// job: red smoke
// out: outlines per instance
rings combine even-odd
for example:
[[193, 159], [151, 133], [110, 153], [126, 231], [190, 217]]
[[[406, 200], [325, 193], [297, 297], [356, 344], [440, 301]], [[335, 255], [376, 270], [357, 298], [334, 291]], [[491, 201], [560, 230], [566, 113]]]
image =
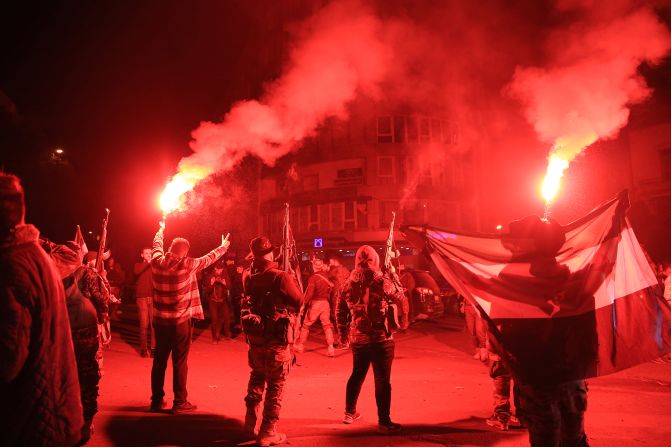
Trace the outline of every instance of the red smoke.
[[[630, 105], [641, 102], [650, 96], [651, 90], [637, 70], [642, 63], [656, 64], [665, 56], [671, 47], [671, 34], [649, 8], [645, 7], [617, 16], [613, 16], [613, 10], [605, 11], [600, 2], [592, 3], [593, 10], [581, 11], [585, 17], [576, 23], [554, 32], [549, 40], [548, 48], [550, 56], [545, 67], [517, 67], [509, 90], [524, 102], [526, 109], [526, 116], [542, 140], [555, 145], [553, 153], [559, 151], [562, 158], [570, 161], [584, 148], [598, 139], [614, 138], [628, 121]], [[576, 5], [577, 1], [563, 2], [564, 7]]]
[[357, 2], [333, 2], [307, 21], [292, 52], [284, 74], [269, 87], [262, 99], [238, 102], [225, 116], [221, 122], [202, 122], [192, 134], [193, 139], [190, 146], [194, 153], [180, 161], [179, 170], [186, 173], [198, 172], [201, 179], [217, 171], [230, 169], [248, 154], [257, 156], [269, 165], [293, 149], [307, 136], [311, 135], [324, 120], [331, 116], [344, 117], [347, 104], [360, 92], [375, 94], [377, 85], [384, 77], [391, 53], [381, 40], [381, 23], [370, 11]]

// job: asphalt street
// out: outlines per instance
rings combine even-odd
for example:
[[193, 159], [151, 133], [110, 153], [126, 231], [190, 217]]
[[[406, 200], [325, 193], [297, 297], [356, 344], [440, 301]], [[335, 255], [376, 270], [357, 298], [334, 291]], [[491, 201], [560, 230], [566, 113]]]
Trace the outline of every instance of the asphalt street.
[[[492, 412], [492, 385], [485, 364], [472, 358], [469, 340], [463, 330], [463, 319], [453, 316], [416, 322], [407, 332], [396, 335], [396, 355], [392, 371], [392, 419], [405, 427], [399, 435], [383, 436], [378, 434], [372, 374], [370, 370], [358, 404], [363, 418], [351, 425], [343, 425], [345, 383], [351, 370], [351, 352], [338, 350], [335, 358], [328, 358], [320, 328], [314, 327], [305, 352], [291, 371], [286, 388], [279, 428], [288, 434], [289, 445], [296, 447], [337, 446], [381, 447], [386, 446], [528, 446], [526, 430], [514, 429], [504, 432], [487, 426], [484, 421]], [[113, 322], [114, 336], [112, 344], [104, 353], [104, 365], [94, 437], [88, 445], [97, 447], [118, 446], [222, 446], [255, 445], [254, 441], [244, 437], [241, 431], [245, 408], [243, 399], [248, 378], [246, 346], [241, 337], [212, 344], [209, 329], [196, 330], [189, 361], [188, 398], [199, 407], [195, 413], [183, 415], [149, 413], [151, 359], [141, 358], [138, 352], [136, 329], [130, 321]], [[668, 446], [671, 438], [671, 363], [652, 362], [609, 376], [589, 380], [589, 406], [586, 416], [586, 428], [591, 447]], [[172, 399], [171, 370], [168, 366], [166, 397]]]

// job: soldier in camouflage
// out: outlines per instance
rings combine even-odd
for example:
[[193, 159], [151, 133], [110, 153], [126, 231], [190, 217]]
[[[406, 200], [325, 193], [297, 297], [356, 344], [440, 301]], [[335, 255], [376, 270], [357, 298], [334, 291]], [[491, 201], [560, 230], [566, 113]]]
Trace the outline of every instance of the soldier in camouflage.
[[[99, 382], [102, 375], [102, 357], [98, 329], [98, 324], [103, 322], [107, 314], [111, 297], [109, 287], [105, 279], [92, 266], [85, 265], [78, 268], [63, 280], [66, 294], [66, 299], [79, 378], [84, 418], [84, 425], [82, 433], [82, 443], [89, 439], [93, 431], [93, 418], [97, 411], [97, 399], [99, 392]], [[89, 252], [84, 259], [90, 263], [95, 262], [96, 252]]]
[[248, 361], [251, 369], [247, 392], [245, 399], [247, 409], [245, 419], [244, 428], [247, 433], [253, 436], [263, 395], [265, 389], [265, 398], [262, 421], [257, 438], [258, 445], [263, 446], [277, 445], [286, 442], [286, 434], [277, 431], [276, 427], [279, 417], [284, 386], [293, 358], [291, 348], [297, 328], [297, 313], [303, 303], [303, 297], [292, 275], [278, 269], [273, 256], [273, 246], [266, 237], [261, 236], [252, 240], [250, 244], [253, 260], [249, 269], [243, 273], [243, 286], [246, 297], [241, 310], [241, 323], [249, 345]]

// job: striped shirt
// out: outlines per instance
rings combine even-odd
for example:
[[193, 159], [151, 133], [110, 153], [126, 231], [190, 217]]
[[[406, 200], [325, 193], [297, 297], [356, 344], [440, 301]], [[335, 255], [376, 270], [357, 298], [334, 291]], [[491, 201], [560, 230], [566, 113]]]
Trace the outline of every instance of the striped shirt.
[[163, 232], [160, 228], [154, 238], [152, 250], [152, 258], [151, 262], [153, 290], [154, 323], [160, 325], [175, 325], [191, 319], [204, 319], [203, 312], [197, 281], [196, 273], [212, 264], [226, 252], [227, 248], [221, 245], [200, 258], [180, 257], [170, 252], [164, 254], [163, 243]]

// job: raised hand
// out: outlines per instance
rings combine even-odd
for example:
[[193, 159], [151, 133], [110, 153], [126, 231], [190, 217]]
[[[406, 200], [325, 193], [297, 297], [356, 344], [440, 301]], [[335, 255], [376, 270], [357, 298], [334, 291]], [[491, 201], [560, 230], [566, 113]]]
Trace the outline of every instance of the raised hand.
[[229, 239], [230, 233], [228, 233], [224, 236], [225, 235], [222, 235], [222, 239], [221, 246], [227, 248], [230, 246], [230, 242]]

